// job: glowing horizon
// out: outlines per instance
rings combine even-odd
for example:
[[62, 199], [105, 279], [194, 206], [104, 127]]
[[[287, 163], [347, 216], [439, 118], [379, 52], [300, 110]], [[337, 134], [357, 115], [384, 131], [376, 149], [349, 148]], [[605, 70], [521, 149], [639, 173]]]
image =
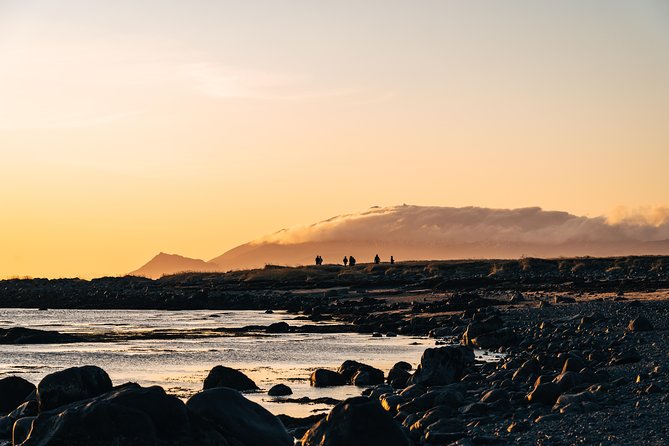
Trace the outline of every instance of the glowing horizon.
[[0, 237], [0, 277], [92, 277], [128, 273], [160, 251], [208, 260], [235, 246], [278, 231], [381, 205], [411, 204], [503, 208], [539, 207], [592, 217], [662, 219], [652, 213], [669, 203], [669, 133], [665, 123], [669, 108], [669, 27], [669, 8], [664, 1], [514, 2], [369, 1], [361, 2], [200, 2], [170, 5], [155, 1], [90, 5], [82, 0], [10, 2], [0, 3], [0, 133], [3, 222]]

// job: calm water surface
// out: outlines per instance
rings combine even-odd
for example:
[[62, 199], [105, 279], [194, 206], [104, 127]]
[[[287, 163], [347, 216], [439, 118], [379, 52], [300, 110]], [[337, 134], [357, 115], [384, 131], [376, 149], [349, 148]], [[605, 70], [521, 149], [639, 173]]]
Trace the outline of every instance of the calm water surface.
[[[84, 343], [37, 345], [0, 345], [0, 376], [17, 375], [36, 383], [46, 374], [69, 367], [90, 364], [99, 366], [108, 372], [114, 384], [132, 381], [144, 386], [159, 385], [171, 393], [184, 398], [201, 389], [203, 380], [211, 368], [219, 364], [240, 369], [254, 380], [264, 392], [250, 393], [247, 397], [263, 405], [275, 414], [284, 413], [296, 416], [306, 416], [319, 411], [329, 410], [330, 406], [281, 403], [281, 399], [268, 397], [265, 392], [274, 384], [285, 383], [293, 389], [293, 397], [318, 397], [327, 396], [341, 399], [359, 394], [362, 389], [351, 386], [321, 389], [309, 387], [308, 377], [315, 368], [336, 368], [346, 359], [358, 360], [387, 371], [397, 361], [404, 360], [416, 366], [423, 351], [434, 344], [434, 340], [416, 337], [374, 338], [368, 335], [347, 334], [272, 334], [229, 336], [194, 339], [142, 340], [101, 343]], [[263, 325], [284, 320], [292, 325], [303, 325], [311, 322], [291, 320], [295, 316], [280, 312], [269, 314], [258, 311], [214, 311], [208, 310], [182, 311], [134, 310], [64, 310], [0, 309], [0, 328], [18, 326], [72, 333], [122, 333], [165, 329], [184, 330]]]

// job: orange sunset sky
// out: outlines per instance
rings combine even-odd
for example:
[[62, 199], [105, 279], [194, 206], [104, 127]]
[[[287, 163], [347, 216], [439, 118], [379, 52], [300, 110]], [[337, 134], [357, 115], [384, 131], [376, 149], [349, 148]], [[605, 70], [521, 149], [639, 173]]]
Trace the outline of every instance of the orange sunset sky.
[[507, 208], [539, 206], [593, 217], [669, 205], [669, 3], [663, 0], [468, 1], [166, 1], [0, 0], [0, 276], [58, 277], [116, 275], [132, 271], [161, 250], [208, 260], [239, 244], [286, 227], [301, 225], [376, 205], [410, 204]]

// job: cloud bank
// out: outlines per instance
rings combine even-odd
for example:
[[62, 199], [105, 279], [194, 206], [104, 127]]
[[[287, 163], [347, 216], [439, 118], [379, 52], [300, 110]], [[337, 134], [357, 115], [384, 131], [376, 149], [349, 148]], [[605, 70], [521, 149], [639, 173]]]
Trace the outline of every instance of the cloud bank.
[[386, 242], [429, 244], [480, 243], [524, 243], [557, 245], [567, 243], [590, 242], [657, 241], [669, 239], [669, 208], [663, 207], [635, 209], [618, 208], [608, 216], [589, 218], [558, 211], [545, 211], [538, 207], [514, 209], [494, 209], [474, 207], [427, 207], [402, 205], [382, 208], [376, 207], [360, 213], [339, 216], [308, 226], [286, 229], [254, 241], [253, 244], [277, 243], [283, 245], [314, 242], [382, 240]]

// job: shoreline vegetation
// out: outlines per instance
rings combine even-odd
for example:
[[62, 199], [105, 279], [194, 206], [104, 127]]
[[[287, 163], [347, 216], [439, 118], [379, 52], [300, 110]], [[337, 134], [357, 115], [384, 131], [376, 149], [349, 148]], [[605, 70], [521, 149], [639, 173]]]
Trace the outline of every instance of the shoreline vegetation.
[[[364, 395], [337, 403], [327, 417], [316, 415], [302, 419], [274, 415], [239, 394], [254, 388], [238, 370], [215, 366], [203, 384], [203, 390], [184, 402], [156, 387], [144, 388], [132, 383], [113, 386], [104, 370], [94, 367], [73, 368], [47, 375], [37, 386], [15, 377], [0, 378], [0, 437], [22, 445], [134, 444], [151, 445], [290, 445], [296, 437], [303, 446], [538, 444], [664, 444], [669, 436], [669, 317], [669, 256], [636, 257], [402, 262], [380, 265], [279, 267], [224, 273], [186, 273], [154, 280], [134, 278], [0, 280], [0, 307], [16, 308], [282, 310], [294, 316], [286, 322], [244, 327], [115, 334], [62, 333], [15, 327], [0, 331], [0, 343], [99, 342], [122, 339], [166, 339], [172, 336], [185, 337], [322, 332], [354, 332], [378, 336], [420, 335], [435, 338], [435, 347], [426, 349], [416, 370], [401, 361], [387, 371], [346, 359], [337, 370], [315, 369], [309, 379], [313, 386], [358, 385]], [[474, 348], [504, 354], [500, 362], [484, 362], [474, 358]]]

